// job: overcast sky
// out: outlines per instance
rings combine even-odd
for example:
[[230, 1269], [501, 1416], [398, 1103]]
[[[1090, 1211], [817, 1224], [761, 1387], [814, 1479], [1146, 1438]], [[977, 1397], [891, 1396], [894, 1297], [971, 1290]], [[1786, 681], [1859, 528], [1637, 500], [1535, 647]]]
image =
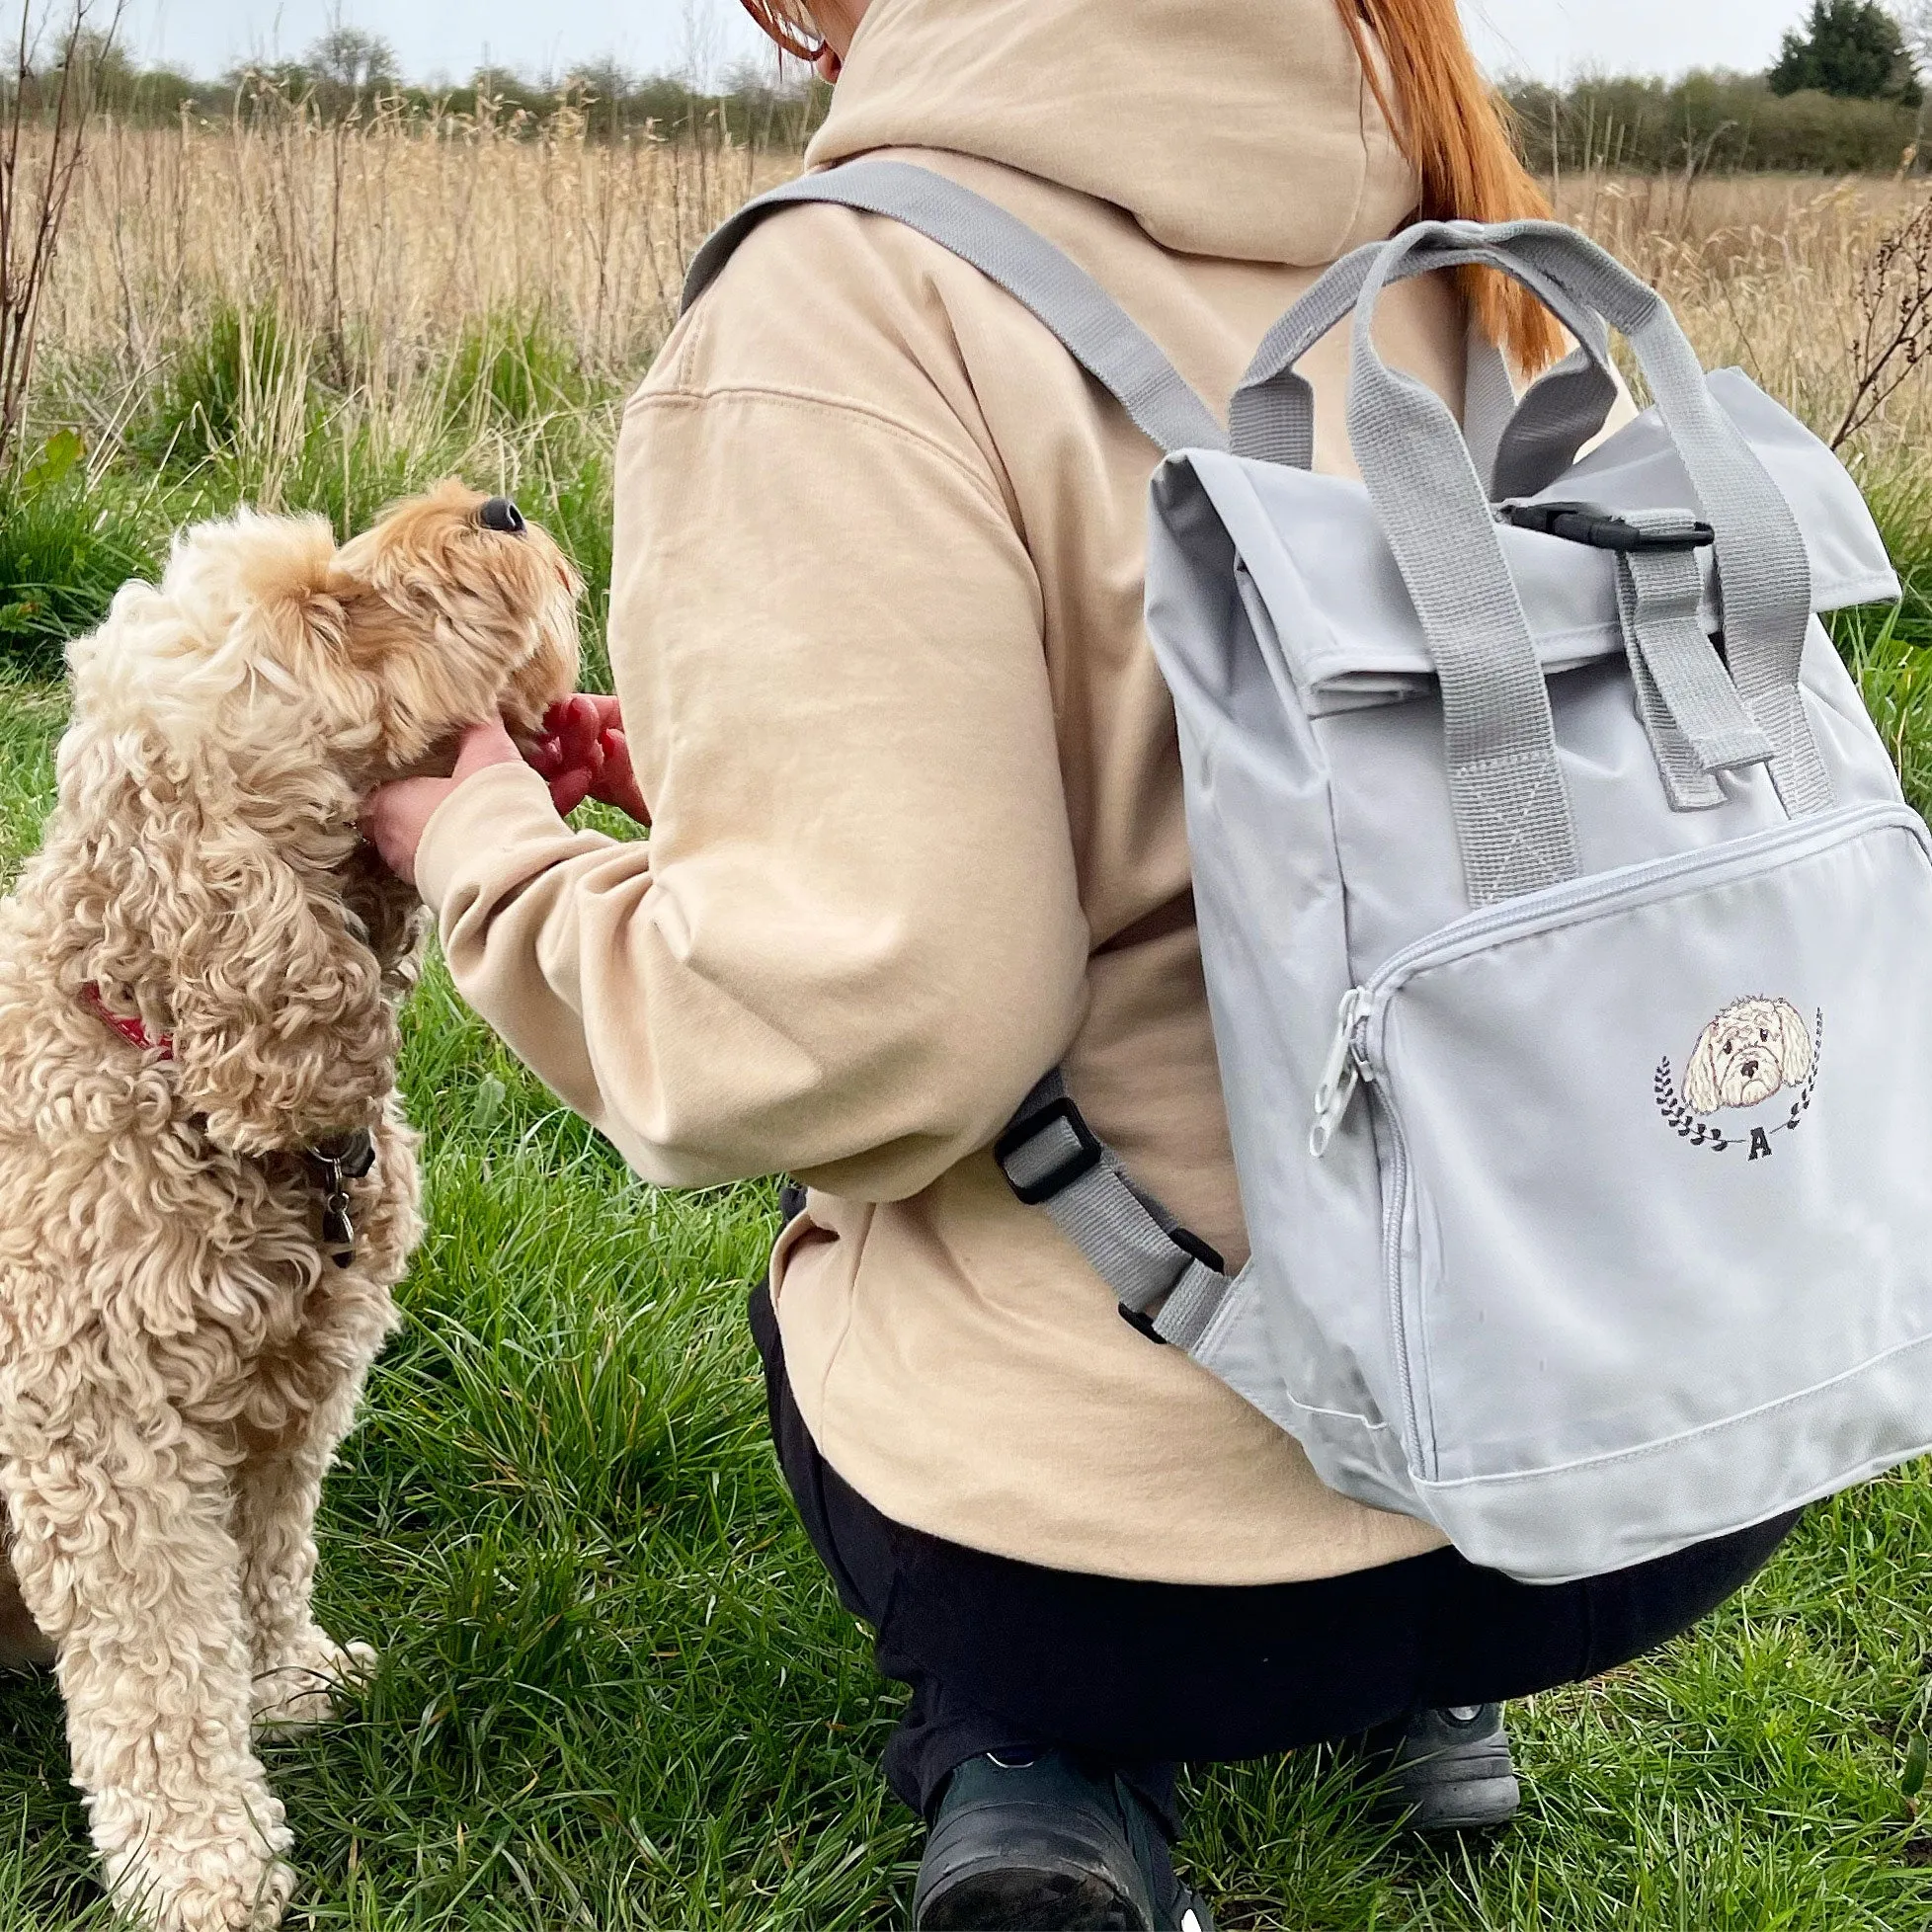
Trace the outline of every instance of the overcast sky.
[[[636, 69], [673, 71], [692, 56], [717, 67], [756, 43], [736, 0], [129, 0], [129, 39], [142, 55], [209, 76], [244, 58], [298, 53], [338, 12], [346, 23], [379, 33], [396, 47], [406, 72], [416, 77], [462, 77], [485, 60], [533, 72], [561, 70], [576, 61], [611, 54]], [[1590, 69], [1675, 73], [1698, 65], [1760, 69], [1774, 56], [1781, 31], [1807, 11], [1806, 0], [1464, 0], [1479, 50], [1495, 71], [1528, 72], [1555, 78]]]

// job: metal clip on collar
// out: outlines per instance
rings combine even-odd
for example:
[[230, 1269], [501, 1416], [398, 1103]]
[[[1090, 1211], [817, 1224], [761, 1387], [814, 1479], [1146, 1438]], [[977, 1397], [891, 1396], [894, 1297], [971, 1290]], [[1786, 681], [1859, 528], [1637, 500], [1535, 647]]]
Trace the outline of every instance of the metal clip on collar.
[[1511, 526], [1550, 535], [1597, 549], [1627, 553], [1694, 549], [1714, 546], [1717, 534], [1709, 523], [1693, 522], [1681, 533], [1645, 530], [1627, 521], [1621, 514], [1606, 507], [1585, 502], [1554, 502], [1532, 501], [1501, 505], [1499, 515]]
[[322, 1240], [337, 1267], [347, 1267], [356, 1255], [356, 1233], [345, 1181], [363, 1178], [374, 1167], [375, 1153], [371, 1132], [365, 1126], [305, 1149], [305, 1157], [315, 1173], [316, 1184], [323, 1195]]

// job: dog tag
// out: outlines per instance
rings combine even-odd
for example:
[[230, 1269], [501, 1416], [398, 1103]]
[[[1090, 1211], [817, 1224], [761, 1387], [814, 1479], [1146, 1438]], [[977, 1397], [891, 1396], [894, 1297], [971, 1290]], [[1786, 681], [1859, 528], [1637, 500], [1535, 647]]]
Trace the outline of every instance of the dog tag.
[[354, 1257], [355, 1231], [351, 1213], [351, 1200], [346, 1192], [338, 1190], [329, 1195], [324, 1205], [322, 1232], [324, 1244], [335, 1250], [332, 1257], [338, 1267], [346, 1267]]

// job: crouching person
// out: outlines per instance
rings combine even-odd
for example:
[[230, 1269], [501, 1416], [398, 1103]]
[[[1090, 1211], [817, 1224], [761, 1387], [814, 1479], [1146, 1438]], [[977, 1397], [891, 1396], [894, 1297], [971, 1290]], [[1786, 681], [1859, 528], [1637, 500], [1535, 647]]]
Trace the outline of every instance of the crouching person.
[[[370, 829], [435, 909], [457, 986], [515, 1049], [655, 1182], [684, 1186], [783, 1170], [805, 1181], [753, 1311], [779, 1457], [807, 1528], [848, 1607], [878, 1628], [880, 1668], [913, 1689], [884, 1772], [931, 1827], [915, 1902], [921, 1926], [1211, 1926], [1209, 1906], [1173, 1872], [1174, 1767], [1360, 1736], [1419, 1827], [1495, 1824], [1518, 1801], [1499, 1704], [1620, 1663], [1690, 1626], [1760, 1568], [1790, 1520], [1615, 1575], [1536, 1589], [1471, 1566], [1424, 1525], [1326, 1489], [1295, 1441], [1189, 1360], [1119, 1319], [1114, 1293], [995, 1161], [992, 1144], [1048, 1068], [1129, 1171], [1232, 1266], [1247, 1252], [1195, 928], [1173, 711], [1142, 632], [1145, 498], [1159, 450], [1037, 320], [985, 276], [902, 222], [817, 203], [758, 225], [686, 317], [628, 409], [620, 450], [610, 642], [617, 700], [575, 699], [534, 771], [501, 733], [472, 733], [453, 780], [410, 780], [376, 799]], [[1150, 10], [1091, 0], [765, 0], [764, 24], [839, 83], [812, 164], [885, 151], [972, 188], [1059, 245], [1126, 307], [1214, 409], [1224, 406], [1265, 329], [1335, 258], [1423, 214], [1494, 219], [1539, 211], [1444, 0], [1212, 0]], [[1535, 366], [1557, 346], [1529, 299], [1431, 278], [1389, 291], [1380, 332], [1389, 357], [1459, 404], [1472, 325]], [[1342, 342], [1307, 359], [1318, 401], [1317, 467], [1341, 468]], [[614, 844], [559, 820], [586, 788], [656, 823], [649, 843]]]

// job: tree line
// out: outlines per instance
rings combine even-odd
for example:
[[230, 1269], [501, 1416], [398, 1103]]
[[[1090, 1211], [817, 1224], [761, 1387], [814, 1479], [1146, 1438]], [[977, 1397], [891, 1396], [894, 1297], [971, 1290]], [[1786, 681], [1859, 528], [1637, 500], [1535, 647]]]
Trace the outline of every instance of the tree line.
[[[1521, 79], [1503, 84], [1528, 161], [1537, 171], [1884, 173], [1932, 166], [1921, 73], [1932, 72], [1932, 0], [1813, 0], [1806, 22], [1786, 36], [1778, 61], [1764, 74], [1698, 73], [1676, 80], [1591, 76], [1563, 89]], [[104, 36], [83, 34], [72, 44], [83, 97], [93, 108], [138, 121], [171, 123], [183, 116], [282, 113], [295, 106], [329, 120], [374, 113], [477, 118], [533, 131], [570, 116], [594, 138], [728, 139], [735, 144], [796, 148], [823, 118], [829, 92], [794, 66], [749, 61], [711, 88], [675, 76], [639, 75], [606, 58], [542, 80], [501, 68], [481, 68], [459, 84], [432, 87], [405, 78], [390, 44], [374, 34], [339, 27], [317, 39], [297, 59], [238, 66], [214, 81], [140, 63]], [[14, 84], [46, 104], [60, 91], [63, 50]]]
[[1922, 169], [1923, 107], [1895, 101], [1835, 97], [1813, 89], [1778, 95], [1764, 76], [1700, 73], [1672, 82], [1636, 78], [1588, 78], [1563, 90], [1535, 83], [1512, 83], [1503, 90], [1517, 118], [1519, 142], [1532, 169], [1543, 174], [1596, 169], [1643, 174], [1692, 172], [1888, 173]]
[[667, 139], [725, 136], [738, 145], [801, 146], [823, 115], [830, 92], [792, 63], [744, 62], [717, 86], [705, 87], [677, 76], [637, 74], [612, 58], [577, 64], [560, 75], [536, 78], [504, 67], [479, 67], [461, 82], [431, 86], [404, 77], [392, 46], [378, 35], [339, 27], [319, 37], [298, 58], [239, 64], [212, 79], [136, 61], [122, 44], [92, 31], [54, 46], [17, 82], [29, 109], [53, 107], [70, 63], [80, 96], [90, 109], [137, 122], [171, 125], [185, 115], [201, 117], [274, 113], [297, 107], [331, 121], [382, 112], [424, 117], [470, 117], [534, 128], [574, 116], [594, 138], [648, 134]]
[[1527, 158], [1540, 172], [1605, 170], [1638, 172], [1769, 171], [1811, 173], [1895, 172], [1920, 168], [1927, 120], [1923, 76], [1932, 69], [1932, 0], [1813, 0], [1803, 24], [1784, 35], [1778, 58], [1764, 74], [1695, 73], [1677, 81], [1591, 76], [1564, 90], [1532, 83], [1511, 83], [1504, 90], [1516, 114]]

